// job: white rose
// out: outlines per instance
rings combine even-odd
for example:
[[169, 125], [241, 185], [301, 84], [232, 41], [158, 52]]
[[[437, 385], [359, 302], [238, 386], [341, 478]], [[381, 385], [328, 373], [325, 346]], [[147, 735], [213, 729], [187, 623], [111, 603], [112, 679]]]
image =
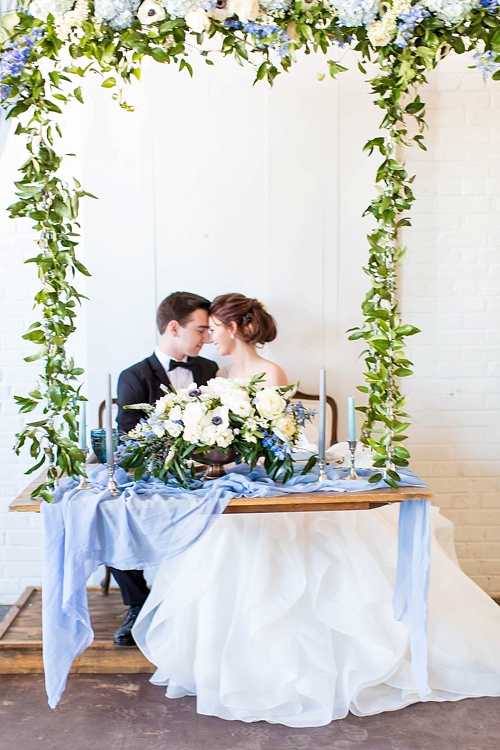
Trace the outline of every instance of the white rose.
[[159, 3], [154, 0], [145, 0], [140, 6], [137, 12], [137, 16], [143, 25], [148, 25], [158, 21], [162, 21], [166, 15], [165, 9]]
[[217, 437], [216, 443], [219, 447], [224, 448], [228, 447], [233, 441], [233, 433], [231, 429], [227, 429], [220, 433]]
[[173, 403], [173, 394], [166, 394], [166, 395], [157, 400], [155, 404], [155, 414], [160, 415], [164, 414], [167, 410]]
[[209, 392], [214, 397], [219, 397], [233, 387], [233, 382], [229, 379], [220, 377], [216, 377], [209, 380], [206, 386], [201, 386], [202, 393]]
[[168, 419], [171, 421], [178, 421], [182, 420], [182, 410], [180, 406], [178, 405], [174, 405], [170, 410], [168, 414]]
[[186, 404], [182, 417], [182, 419], [185, 425], [198, 425], [201, 421], [204, 415], [206, 410], [202, 403], [196, 402], [191, 402]]
[[200, 441], [202, 430], [200, 426], [196, 424], [190, 424], [185, 427], [183, 434], [183, 437], [186, 442], [191, 443], [197, 443]]
[[221, 402], [225, 405], [234, 413], [243, 418], [248, 417], [252, 411], [252, 406], [247, 392], [239, 388], [228, 392], [221, 395]]
[[165, 428], [162, 422], [157, 422], [153, 424], [151, 424], [151, 429], [157, 437], [162, 437], [165, 433]]
[[282, 439], [286, 441], [290, 440], [294, 435], [296, 431], [296, 426], [294, 420], [288, 416], [284, 415], [276, 419], [273, 423], [273, 427], [277, 435]]
[[169, 420], [165, 422], [165, 429], [172, 437], [176, 438], [181, 434], [182, 430], [182, 425], [176, 422]]
[[286, 401], [275, 389], [269, 388], [264, 388], [256, 394], [255, 398], [256, 408], [260, 415], [266, 419], [275, 420], [282, 414], [286, 406]]
[[217, 430], [214, 425], [209, 424], [202, 431], [201, 435], [200, 442], [206, 445], [212, 446], [216, 443], [217, 435]]
[[207, 14], [202, 8], [198, 8], [190, 11], [185, 15], [185, 20], [189, 28], [193, 30], [196, 33], [201, 33], [209, 29], [210, 25], [210, 19]]

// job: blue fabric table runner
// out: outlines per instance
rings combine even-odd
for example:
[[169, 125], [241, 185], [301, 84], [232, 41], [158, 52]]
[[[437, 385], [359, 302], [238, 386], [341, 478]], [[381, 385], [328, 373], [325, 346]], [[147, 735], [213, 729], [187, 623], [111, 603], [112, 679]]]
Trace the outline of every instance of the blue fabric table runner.
[[[307, 492], [355, 492], [385, 488], [386, 484], [368, 484], [370, 472], [359, 470], [360, 480], [345, 481], [348, 469], [333, 469], [328, 472], [328, 480], [320, 484], [317, 474], [296, 475], [284, 485], [275, 483], [260, 469], [250, 472], [246, 466], [236, 467], [225, 476], [190, 491], [154, 479], [135, 482], [120, 468], [114, 477], [122, 493], [113, 498], [107, 489], [107, 467], [99, 466], [88, 469], [91, 490], [81, 490], [74, 479], [63, 480], [55, 494], [54, 504], [41, 504], [44, 538], [42, 581], [42, 609], [43, 655], [46, 689], [50, 707], [56, 707], [64, 691], [73, 660], [91, 644], [94, 636], [90, 621], [86, 584], [91, 574], [102, 564], [121, 569], [140, 569], [157, 566], [165, 559], [179, 555], [198, 540], [225, 509], [232, 497], [264, 497]], [[398, 560], [394, 599], [395, 617], [407, 624], [410, 634], [413, 672], [420, 698], [427, 693], [427, 650], [426, 633], [430, 554], [430, 526], [429, 501], [417, 499], [401, 503], [399, 521]], [[410, 470], [400, 470], [401, 486], [426, 486]]]

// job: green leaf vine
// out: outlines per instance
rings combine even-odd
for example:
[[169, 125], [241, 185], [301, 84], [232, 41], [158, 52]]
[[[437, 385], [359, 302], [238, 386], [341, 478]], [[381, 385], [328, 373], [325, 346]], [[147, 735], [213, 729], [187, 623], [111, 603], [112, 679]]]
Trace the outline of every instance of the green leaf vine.
[[334, 77], [345, 71], [342, 48], [348, 46], [358, 53], [360, 71], [365, 72], [364, 62], [377, 63], [379, 73], [370, 81], [376, 104], [382, 111], [381, 133], [364, 146], [369, 155], [376, 152], [383, 158], [375, 176], [377, 193], [365, 212], [376, 224], [368, 236], [369, 253], [365, 269], [371, 284], [362, 306], [364, 323], [350, 332], [350, 339], [363, 339], [366, 384], [358, 387], [367, 396], [362, 437], [375, 451], [378, 471], [371, 480], [385, 479], [389, 485], [396, 485], [398, 467], [407, 466], [410, 455], [404, 444], [410, 423], [399, 381], [413, 372], [405, 351], [405, 340], [419, 329], [402, 321], [398, 306], [397, 269], [404, 252], [399, 236], [402, 228], [410, 225], [409, 212], [415, 197], [402, 154], [410, 144], [424, 149], [425, 106], [419, 94], [428, 74], [451, 49], [459, 54], [475, 49], [477, 66], [496, 80], [500, 79], [500, 19], [497, 0], [456, 0], [450, 12], [464, 6], [457, 19], [438, 11], [424, 0], [390, 0], [370, 8], [366, 0], [338, 0], [311, 2], [239, 2], [231, 12], [222, 0], [207, 11], [194, 0], [184, 18], [174, 14], [168, 0], [148, 0], [147, 16], [130, 1], [128, 21], [100, 15], [98, 0], [66, 0], [58, 5], [49, 0], [26, 1], [25, 11], [19, 10], [0, 18], [0, 103], [17, 122], [16, 133], [26, 139], [27, 157], [16, 185], [18, 199], [10, 208], [11, 217], [29, 217], [38, 235], [36, 255], [26, 262], [36, 264], [41, 286], [34, 299], [40, 317], [23, 336], [39, 348], [27, 361], [42, 360], [44, 368], [36, 388], [27, 395], [15, 397], [22, 413], [38, 412], [17, 437], [16, 452], [27, 444], [35, 463], [27, 473], [32, 473], [48, 462], [47, 478], [32, 494], [50, 501], [54, 487], [63, 475], [85, 475], [84, 456], [78, 445], [77, 407], [82, 400], [82, 371], [65, 352], [68, 338], [75, 329], [77, 310], [84, 296], [75, 287], [77, 276], [90, 274], [77, 257], [79, 200], [89, 195], [75, 179], [71, 185], [61, 178], [61, 133], [58, 119], [67, 101], [84, 102], [79, 81], [87, 75], [98, 75], [122, 107], [129, 109], [122, 88], [139, 77], [144, 57], [171, 64], [193, 76], [188, 53], [196, 48], [209, 66], [214, 62], [205, 42], [219, 40], [219, 53], [254, 67], [256, 80], [272, 84], [279, 74], [288, 71], [301, 53], [335, 53], [317, 78]]

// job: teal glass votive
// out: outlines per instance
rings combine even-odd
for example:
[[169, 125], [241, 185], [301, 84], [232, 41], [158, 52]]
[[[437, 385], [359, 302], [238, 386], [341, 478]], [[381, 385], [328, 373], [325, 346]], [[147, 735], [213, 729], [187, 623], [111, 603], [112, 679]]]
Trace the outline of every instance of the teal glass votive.
[[[92, 448], [100, 464], [101, 463], [106, 463], [106, 430], [103, 428], [99, 428], [91, 430], [90, 435]], [[118, 431], [115, 427], [113, 430], [113, 447], [116, 452], [118, 444]]]

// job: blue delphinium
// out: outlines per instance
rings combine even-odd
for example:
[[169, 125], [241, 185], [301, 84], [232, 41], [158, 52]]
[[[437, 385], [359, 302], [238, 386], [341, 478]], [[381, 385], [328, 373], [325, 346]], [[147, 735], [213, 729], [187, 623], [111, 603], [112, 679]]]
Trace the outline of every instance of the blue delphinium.
[[263, 446], [270, 449], [274, 456], [283, 461], [287, 455], [291, 455], [292, 451], [290, 445], [279, 438], [276, 434], [265, 431], [262, 441]]
[[139, 6], [141, 0], [95, 0], [94, 6], [97, 17], [108, 22], [113, 29], [120, 30], [130, 27], [135, 17], [135, 12]]
[[6, 48], [0, 56], [0, 101], [7, 99], [11, 92], [12, 87], [3, 83], [7, 78], [20, 76], [36, 41], [40, 36], [42, 32], [38, 29], [35, 30], [26, 35], [19, 40], [6, 46]]
[[500, 63], [496, 62], [497, 54], [490, 50], [488, 50], [483, 53], [474, 53], [473, 58], [476, 66], [482, 73], [485, 79], [490, 77], [500, 69]]
[[306, 421], [311, 421], [317, 412], [317, 409], [309, 409], [303, 406], [302, 401], [297, 401], [299, 402], [292, 403], [288, 405], [285, 411], [294, 414], [298, 425], [304, 428]]
[[398, 32], [395, 40], [395, 44], [400, 47], [405, 47], [408, 41], [412, 36], [415, 28], [422, 20], [431, 15], [428, 9], [419, 2], [414, 5], [411, 8], [408, 12], [404, 12], [400, 14], [397, 27]]
[[493, 13], [498, 9], [499, 5], [499, 1], [497, 0], [480, 0], [480, 5], [484, 8], [488, 8], [491, 13]]
[[242, 22], [234, 19], [227, 19], [224, 24], [230, 28], [240, 29], [246, 33], [250, 33], [258, 40], [256, 46], [260, 49], [264, 49], [267, 47], [275, 48], [280, 57], [286, 57], [288, 53], [288, 46], [290, 41], [290, 37], [283, 29], [276, 25], [263, 23], [255, 21]]

